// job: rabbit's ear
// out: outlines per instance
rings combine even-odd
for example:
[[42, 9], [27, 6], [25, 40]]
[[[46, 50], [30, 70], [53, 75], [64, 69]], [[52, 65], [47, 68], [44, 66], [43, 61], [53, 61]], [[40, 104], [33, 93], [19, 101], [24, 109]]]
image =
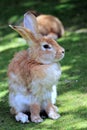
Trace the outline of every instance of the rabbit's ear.
[[37, 41], [37, 40], [32, 32], [26, 28], [21, 26], [15, 26], [9, 25], [9, 26], [20, 34], [29, 44], [30, 45], [32, 46], [33, 45], [38, 42]]
[[23, 23], [25, 28], [29, 29], [37, 38], [39, 34], [38, 28], [38, 25], [35, 17], [32, 13], [28, 11], [28, 12], [24, 14], [24, 19]]

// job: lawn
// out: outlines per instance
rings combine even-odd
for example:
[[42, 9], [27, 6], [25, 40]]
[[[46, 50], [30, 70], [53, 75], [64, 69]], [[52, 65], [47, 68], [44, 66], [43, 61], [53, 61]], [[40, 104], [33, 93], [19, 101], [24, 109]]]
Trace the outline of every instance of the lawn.
[[[86, 15], [87, 5], [87, 1], [73, 0], [74, 1], [68, 0], [56, 0], [56, 3], [51, 0], [49, 2], [45, 0], [44, 1], [38, 0], [37, 1], [31, 0], [21, 0], [21, 2], [17, 0], [1, 0], [0, 3], [0, 57], [0, 130], [87, 130], [87, 19]], [[8, 84], [7, 71], [8, 65], [10, 62], [14, 54], [19, 51], [27, 48], [26, 42], [14, 31], [9, 28], [7, 24], [15, 24], [22, 18], [24, 13], [30, 9], [35, 9], [39, 12], [50, 14], [52, 14], [60, 18], [62, 21], [64, 25], [65, 29], [65, 35], [61, 38], [57, 40], [59, 44], [65, 48], [66, 52], [64, 59], [61, 62], [62, 71], [62, 75], [59, 83], [57, 89], [58, 93], [56, 105], [58, 106], [60, 115], [62, 116], [58, 120], [44, 119], [44, 122], [43, 122], [39, 124], [32, 123], [26, 124], [22, 124], [18, 122], [15, 121], [14, 117], [10, 115], [9, 111], [8, 98]]]

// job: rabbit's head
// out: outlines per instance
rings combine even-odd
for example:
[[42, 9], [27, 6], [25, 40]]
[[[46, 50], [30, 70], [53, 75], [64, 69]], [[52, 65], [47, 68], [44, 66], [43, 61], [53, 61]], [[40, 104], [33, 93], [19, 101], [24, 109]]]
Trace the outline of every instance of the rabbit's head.
[[35, 61], [43, 64], [47, 64], [59, 61], [60, 60], [64, 57], [64, 50], [59, 44], [58, 45], [56, 41], [50, 38], [42, 37], [39, 33], [38, 29], [38, 25], [35, 17], [32, 13], [28, 12], [24, 15], [24, 23], [23, 21], [24, 27], [20, 26], [14, 26], [10, 25], [10, 27], [18, 32], [28, 43], [30, 47], [29, 48], [29, 52], [28, 50], [29, 56], [29, 57], [31, 60], [35, 60]]

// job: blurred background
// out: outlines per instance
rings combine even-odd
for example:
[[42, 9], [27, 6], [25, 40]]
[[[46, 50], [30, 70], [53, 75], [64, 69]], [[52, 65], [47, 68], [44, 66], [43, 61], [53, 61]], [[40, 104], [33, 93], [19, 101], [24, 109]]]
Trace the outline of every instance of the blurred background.
[[31, 10], [35, 10], [40, 13], [49, 14], [50, 14], [54, 15], [58, 17], [62, 20], [65, 27], [65, 28], [69, 28], [75, 30], [80, 28], [84, 28], [87, 27], [86, 20], [87, 22], [86, 12], [87, 14], [87, 2], [84, 0], [83, 1], [77, 0], [72, 0], [74, 1], [68, 0], [48, 0], [50, 1], [44, 0], [45, 1], [41, 0], [36, 0], [38, 1], [32, 0], [20, 0], [22, 1], [14, 0], [0, 0], [0, 28], [4, 28], [5, 27], [9, 24], [12, 24], [17, 22], [17, 20], [22, 19], [20, 18], [24, 16], [23, 15], [26, 11]]

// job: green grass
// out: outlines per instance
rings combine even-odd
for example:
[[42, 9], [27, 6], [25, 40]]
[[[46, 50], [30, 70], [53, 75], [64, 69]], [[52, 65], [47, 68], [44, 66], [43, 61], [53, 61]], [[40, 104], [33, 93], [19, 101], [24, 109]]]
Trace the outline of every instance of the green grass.
[[[24, 1], [24, 0], [19, 1], [15, 0], [8, 0], [10, 1], [1, 0], [0, 3], [0, 14], [1, 18], [0, 23], [0, 130], [54, 130], [87, 130], [87, 24], [86, 9], [87, 2], [84, 0], [82, 2], [79, 0], [72, 0], [74, 1], [66, 0], [59, 0], [55, 2], [51, 0], [48, 2], [45, 0], [42, 2], [41, 0], [37, 0], [37, 3], [33, 0], [29, 1], [29, 0]], [[14, 54], [19, 51], [27, 48], [27, 46], [22, 38], [17, 35], [17, 33], [12, 30], [7, 25], [11, 23], [15, 23], [24, 16], [22, 15], [29, 9], [37, 9], [37, 11], [45, 13], [50, 13], [54, 15], [59, 17], [62, 20], [66, 30], [65, 34], [62, 38], [58, 40], [59, 44], [65, 48], [66, 49], [66, 53], [64, 58], [61, 62], [62, 70], [62, 75], [59, 83], [57, 88], [58, 94], [56, 105], [57, 105], [59, 109], [59, 113], [61, 114], [61, 118], [57, 120], [45, 119], [43, 120], [45, 121], [39, 124], [35, 124], [31, 122], [28, 124], [23, 124], [16, 122], [9, 112], [8, 97], [8, 92], [7, 71], [8, 65]]]

